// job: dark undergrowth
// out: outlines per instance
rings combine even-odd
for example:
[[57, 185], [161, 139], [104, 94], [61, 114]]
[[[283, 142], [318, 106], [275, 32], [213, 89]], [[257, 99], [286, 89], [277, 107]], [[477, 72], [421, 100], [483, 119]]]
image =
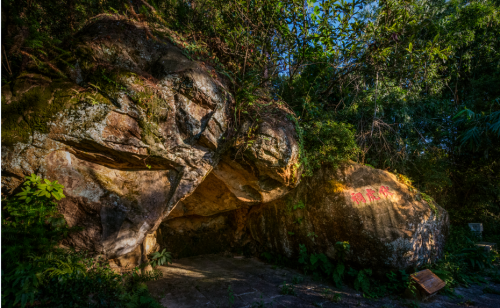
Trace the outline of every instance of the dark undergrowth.
[[[58, 247], [58, 243], [77, 229], [68, 227], [63, 217], [57, 210], [57, 201], [64, 197], [62, 185], [31, 175], [25, 183], [22, 192], [8, 199], [2, 199], [2, 307], [124, 307], [129, 308], [148, 307], [161, 307], [150, 295], [144, 282], [160, 278], [162, 273], [156, 270], [144, 273], [137, 267], [129, 273], [117, 274], [102, 257]], [[164, 251], [152, 254], [150, 264], [154, 266], [167, 264], [170, 260], [170, 254]]]
[[[496, 251], [489, 252], [475, 245], [480, 239], [466, 227], [452, 226], [445, 248], [445, 256], [433, 264], [426, 264], [420, 268], [408, 270], [390, 271], [383, 274], [375, 273], [376, 269], [355, 267], [347, 264], [344, 260], [344, 255], [349, 249], [349, 244], [345, 242], [337, 242], [335, 249], [340, 252], [338, 260], [333, 260], [322, 254], [309, 254], [303, 244], [298, 259], [289, 259], [284, 256], [267, 252], [260, 254], [264, 260], [276, 266], [285, 266], [300, 269], [305, 274], [311, 275], [317, 280], [326, 280], [332, 282], [338, 287], [348, 286], [362, 292], [364, 297], [371, 298], [378, 298], [391, 295], [402, 295], [406, 288], [413, 292], [416, 288], [410, 282], [410, 275], [424, 269], [429, 269], [446, 282], [445, 288], [439, 291], [452, 296], [456, 287], [467, 287], [472, 284], [485, 283], [500, 283], [500, 254]], [[293, 290], [293, 284], [298, 283], [291, 280], [290, 284], [283, 283], [282, 291], [289, 295]], [[486, 235], [481, 240], [486, 241], [497, 241], [497, 234]]]

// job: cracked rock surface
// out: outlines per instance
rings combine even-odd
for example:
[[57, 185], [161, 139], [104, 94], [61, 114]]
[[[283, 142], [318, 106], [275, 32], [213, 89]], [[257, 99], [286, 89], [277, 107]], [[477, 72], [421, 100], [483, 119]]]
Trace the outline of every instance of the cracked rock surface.
[[22, 183], [24, 176], [35, 173], [64, 185], [67, 198], [61, 202], [60, 209], [71, 226], [85, 226], [84, 230], [70, 237], [67, 244], [103, 253], [109, 258], [116, 258], [132, 252], [142, 243], [146, 235], [155, 231], [163, 219], [167, 217], [178, 202], [193, 192], [218, 162], [228, 128], [228, 109], [233, 100], [221, 78], [212, 74], [210, 68], [187, 58], [180, 49], [158, 34], [154, 39], [143, 25], [115, 16], [99, 16], [80, 31], [73, 46], [74, 53], [79, 56], [71, 74], [73, 81], [56, 79], [34, 74], [24, 74], [17, 79], [14, 85], [2, 88], [2, 186], [5, 193], [11, 193]]

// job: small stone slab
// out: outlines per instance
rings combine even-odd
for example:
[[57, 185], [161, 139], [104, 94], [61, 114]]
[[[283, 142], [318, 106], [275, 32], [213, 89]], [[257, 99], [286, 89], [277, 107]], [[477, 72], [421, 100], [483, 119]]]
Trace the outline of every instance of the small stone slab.
[[418, 272], [413, 275], [411, 275], [411, 279], [416, 282], [417, 288], [423, 291], [423, 295], [428, 296], [432, 295], [444, 287], [446, 283], [428, 269]]
[[479, 247], [484, 247], [482, 248], [486, 249], [484, 250], [489, 252], [493, 250], [497, 250], [497, 245], [496, 243], [486, 242], [480, 242], [475, 244], [475, 246]]
[[472, 230], [470, 231], [477, 232], [483, 232], [483, 227], [482, 223], [470, 223], [468, 224], [470, 229]]
[[473, 233], [477, 235], [480, 239], [482, 239], [483, 225], [482, 223], [468, 223], [469, 227]]

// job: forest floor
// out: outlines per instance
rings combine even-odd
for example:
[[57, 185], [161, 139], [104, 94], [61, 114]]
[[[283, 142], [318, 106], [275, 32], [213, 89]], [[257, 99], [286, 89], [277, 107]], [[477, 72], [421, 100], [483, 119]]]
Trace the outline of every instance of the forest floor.
[[[147, 283], [150, 292], [164, 307], [173, 308], [230, 307], [234, 308], [251, 307], [296, 307], [300, 308], [327, 307], [379, 307], [383, 308], [402, 307], [442, 308], [449, 307], [500, 307], [500, 295], [483, 293], [483, 289], [487, 287], [500, 292], [500, 285], [496, 284], [473, 285], [468, 288], [456, 288], [454, 297], [438, 294], [427, 302], [414, 302], [399, 296], [392, 296], [374, 300], [363, 297], [361, 293], [346, 286], [340, 289], [329, 283], [315, 281], [309, 276], [302, 275], [299, 271], [289, 268], [277, 267], [254, 258], [230, 257], [219, 255], [206, 255], [194, 257], [179, 259], [167, 267], [159, 267], [163, 274], [163, 278]], [[293, 285], [293, 289], [287, 289], [287, 295], [282, 294], [282, 286], [285, 281], [289, 285]]]

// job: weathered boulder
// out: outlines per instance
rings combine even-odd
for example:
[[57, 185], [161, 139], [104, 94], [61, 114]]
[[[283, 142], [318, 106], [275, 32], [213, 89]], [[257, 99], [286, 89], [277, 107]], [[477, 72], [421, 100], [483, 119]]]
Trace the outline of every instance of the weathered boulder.
[[[311, 177], [303, 178], [301, 183], [285, 196], [268, 203], [252, 204], [236, 200], [228, 186], [224, 186], [213, 174], [209, 175], [193, 194], [182, 202], [188, 204], [217, 200], [221, 203], [233, 203], [237, 209], [209, 216], [196, 214], [171, 216], [161, 225], [158, 240], [160, 246], [165, 247], [177, 257], [183, 257], [230, 250], [242, 253], [272, 252], [297, 259], [301, 244], [305, 245], [309, 253], [323, 253], [335, 259], [335, 242], [348, 241], [352, 249], [348, 256], [350, 262], [376, 269], [401, 269], [433, 261], [442, 256], [449, 222], [447, 212], [437, 205], [423, 200], [417, 191], [399, 182], [393, 173], [356, 164], [351, 162], [336, 170], [325, 167]], [[220, 198], [213, 198], [217, 193]]]
[[[166, 28], [148, 28], [145, 24], [114, 15], [102, 15], [95, 18], [79, 32], [69, 47], [76, 56], [68, 60], [75, 65], [66, 72], [71, 78], [47, 74], [24, 73], [11, 84], [2, 87], [2, 191], [10, 195], [20, 186], [25, 176], [34, 173], [64, 185], [66, 198], [61, 201], [60, 208], [70, 226], [83, 226], [83, 231], [71, 234], [65, 243], [73, 247], [103, 253], [119, 267], [135, 266], [148, 253], [157, 248], [155, 234], [160, 224], [167, 219], [179, 217], [211, 216], [282, 196], [296, 183], [287, 174], [299, 155], [291, 122], [282, 115], [280, 127], [271, 118], [260, 127], [254, 145], [247, 147], [243, 157], [252, 157], [252, 170], [248, 171], [237, 161], [224, 156], [224, 164], [217, 165], [229, 146], [230, 110], [235, 103], [223, 78], [211, 67], [200, 61], [194, 61], [168, 38], [172, 33]], [[235, 181], [224, 172], [226, 165], [238, 166], [244, 177], [242, 182]], [[234, 191], [251, 191], [254, 197], [249, 199], [224, 187], [229, 184]], [[200, 183], [207, 183], [187, 200]], [[215, 166], [220, 171], [210, 173]]]
[[180, 200], [191, 194], [217, 163], [228, 127], [227, 113], [233, 100], [220, 77], [210, 68], [187, 58], [182, 51], [166, 39], [150, 37], [151, 33], [140, 24], [115, 16], [100, 16], [84, 28], [76, 38], [73, 48], [78, 57], [72, 74], [74, 81], [27, 74], [20, 77], [12, 87], [2, 87], [2, 186], [6, 193], [14, 191], [28, 174], [35, 173], [65, 185], [66, 198], [60, 204], [61, 211], [71, 226], [77, 225], [84, 226], [84, 230], [71, 236], [67, 244], [83, 249], [95, 250], [106, 254], [108, 258], [115, 258], [135, 251], [147, 235], [154, 231]]
[[299, 148], [298, 139], [293, 122], [286, 116], [290, 113], [285, 109], [276, 108], [271, 113], [265, 114], [259, 122], [253, 123], [248, 120], [242, 124], [240, 136], [237, 140], [233, 151], [224, 155], [219, 163], [213, 170], [213, 174], [222, 181], [239, 200], [249, 204], [264, 203], [275, 200], [283, 196], [300, 183], [302, 168], [299, 168]]
[[291, 257], [297, 257], [300, 243], [306, 245], [309, 253], [323, 253], [334, 259], [336, 253], [334, 248], [336, 241], [349, 241], [351, 248], [349, 260], [364, 267], [377, 268], [405, 268], [433, 261], [443, 255], [444, 244], [449, 222], [447, 212], [437, 205], [425, 202], [416, 191], [410, 191], [408, 187], [397, 180], [396, 176], [388, 172], [352, 163], [335, 170], [324, 168], [316, 172], [312, 177], [303, 179], [301, 184], [284, 198], [251, 208], [247, 216], [247, 228], [252, 238], [262, 250], [275, 252]]

